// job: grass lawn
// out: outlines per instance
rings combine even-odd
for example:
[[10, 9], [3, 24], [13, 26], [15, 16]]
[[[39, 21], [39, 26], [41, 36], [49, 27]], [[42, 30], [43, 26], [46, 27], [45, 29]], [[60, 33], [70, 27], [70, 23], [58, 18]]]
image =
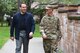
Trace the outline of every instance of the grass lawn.
[[1, 48], [3, 44], [4, 46], [4, 44], [9, 38], [9, 27], [0, 27], [0, 48]]
[[36, 24], [35, 28], [34, 37], [41, 37], [39, 29], [39, 24]]
[[[0, 27], [0, 49], [9, 38], [9, 32], [10, 28], [8, 27]], [[37, 23], [35, 29], [34, 37], [40, 37], [39, 26]]]

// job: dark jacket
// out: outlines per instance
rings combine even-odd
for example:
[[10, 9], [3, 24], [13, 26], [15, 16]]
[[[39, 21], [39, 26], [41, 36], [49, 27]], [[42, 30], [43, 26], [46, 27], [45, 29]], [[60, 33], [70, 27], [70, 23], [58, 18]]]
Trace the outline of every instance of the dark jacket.
[[[10, 30], [10, 36], [13, 37], [14, 37], [14, 31], [15, 33], [15, 39], [19, 39], [19, 35], [20, 31], [19, 26], [20, 22], [19, 24], [19, 19], [21, 15], [21, 13], [19, 12], [17, 13], [13, 16], [13, 19]], [[25, 24], [26, 22], [25, 26], [26, 28], [25, 29], [26, 33], [26, 37], [29, 38], [29, 33], [32, 32], [34, 33], [35, 27], [35, 25], [34, 20], [32, 14], [28, 13], [25, 13]]]

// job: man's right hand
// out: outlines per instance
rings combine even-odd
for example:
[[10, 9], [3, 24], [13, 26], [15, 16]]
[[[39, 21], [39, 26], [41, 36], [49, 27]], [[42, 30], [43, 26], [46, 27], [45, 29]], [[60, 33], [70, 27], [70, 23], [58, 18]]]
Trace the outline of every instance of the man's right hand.
[[10, 37], [11, 40], [14, 41], [14, 37]]

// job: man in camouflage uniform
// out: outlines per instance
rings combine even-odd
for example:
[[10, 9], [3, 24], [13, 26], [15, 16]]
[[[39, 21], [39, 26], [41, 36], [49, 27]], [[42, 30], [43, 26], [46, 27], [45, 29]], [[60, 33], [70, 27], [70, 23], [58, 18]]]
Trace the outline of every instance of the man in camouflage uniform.
[[56, 49], [59, 41], [60, 41], [62, 34], [61, 36], [60, 27], [60, 23], [58, 17], [54, 17], [53, 11], [54, 7], [51, 7], [49, 4], [46, 8], [46, 14], [42, 19], [40, 25], [40, 31], [42, 35], [43, 39], [43, 44], [45, 53], [56, 53]]

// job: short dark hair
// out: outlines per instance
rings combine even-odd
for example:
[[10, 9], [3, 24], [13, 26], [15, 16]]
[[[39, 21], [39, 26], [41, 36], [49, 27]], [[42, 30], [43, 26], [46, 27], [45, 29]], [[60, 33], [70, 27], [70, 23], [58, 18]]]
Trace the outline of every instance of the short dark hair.
[[27, 7], [27, 4], [26, 3], [22, 3], [18, 6], [21, 7], [22, 4], [25, 4]]

